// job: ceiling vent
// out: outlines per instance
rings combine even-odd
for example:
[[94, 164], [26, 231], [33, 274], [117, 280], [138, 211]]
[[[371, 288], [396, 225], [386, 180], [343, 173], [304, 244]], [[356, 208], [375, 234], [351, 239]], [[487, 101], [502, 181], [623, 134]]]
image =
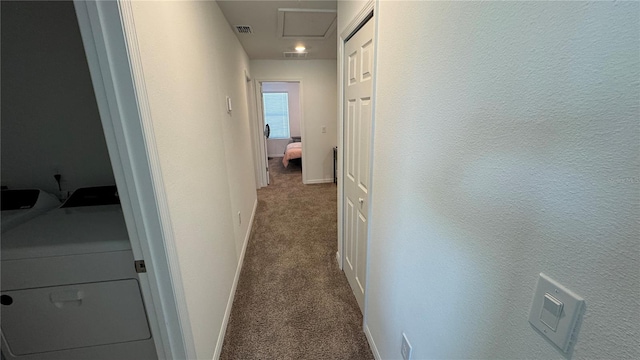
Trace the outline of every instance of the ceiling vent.
[[307, 57], [308, 52], [283, 52], [284, 58], [293, 59], [303, 59]]
[[242, 34], [252, 34], [253, 32], [251, 26], [247, 25], [235, 25], [234, 27], [237, 33]]

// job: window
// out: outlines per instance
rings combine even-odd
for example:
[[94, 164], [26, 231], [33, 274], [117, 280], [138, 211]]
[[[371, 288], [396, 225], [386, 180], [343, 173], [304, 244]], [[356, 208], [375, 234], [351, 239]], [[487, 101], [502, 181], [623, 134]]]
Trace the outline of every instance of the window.
[[276, 92], [272, 93], [263, 93], [263, 102], [265, 123], [269, 125], [271, 134], [270, 133], [270, 138], [281, 139], [285, 139], [290, 137], [288, 104], [288, 93], [284, 92]]

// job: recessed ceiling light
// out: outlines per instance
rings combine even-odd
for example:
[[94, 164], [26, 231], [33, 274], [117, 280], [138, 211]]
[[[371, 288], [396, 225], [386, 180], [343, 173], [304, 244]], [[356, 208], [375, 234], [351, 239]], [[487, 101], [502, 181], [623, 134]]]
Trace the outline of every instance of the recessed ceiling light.
[[306, 49], [306, 47], [301, 45], [297, 46], [295, 48], [296, 51], [301, 52], [305, 51]]

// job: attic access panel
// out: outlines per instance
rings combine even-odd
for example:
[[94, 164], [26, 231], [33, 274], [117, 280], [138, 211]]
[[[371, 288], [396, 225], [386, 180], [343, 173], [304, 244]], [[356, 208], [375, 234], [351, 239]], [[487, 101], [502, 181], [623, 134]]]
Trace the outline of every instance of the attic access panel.
[[278, 9], [278, 31], [277, 35], [279, 38], [292, 39], [318, 39], [325, 40], [336, 30], [337, 11], [329, 9]]

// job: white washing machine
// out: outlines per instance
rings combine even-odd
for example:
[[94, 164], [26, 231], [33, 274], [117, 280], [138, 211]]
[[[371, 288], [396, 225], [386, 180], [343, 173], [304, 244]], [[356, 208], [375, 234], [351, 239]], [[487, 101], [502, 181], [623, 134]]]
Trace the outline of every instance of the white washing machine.
[[79, 189], [63, 206], [3, 233], [1, 247], [1, 312], [2, 352], [5, 359], [158, 359], [151, 335], [125, 224], [115, 187]]

